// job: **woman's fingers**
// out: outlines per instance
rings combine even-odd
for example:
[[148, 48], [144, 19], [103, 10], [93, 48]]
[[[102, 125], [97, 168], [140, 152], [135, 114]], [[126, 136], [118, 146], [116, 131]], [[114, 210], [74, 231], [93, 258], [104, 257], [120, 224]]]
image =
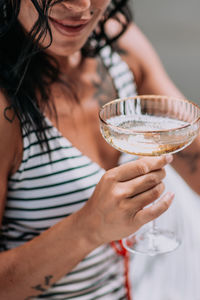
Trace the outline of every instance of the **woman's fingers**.
[[170, 155], [163, 155], [165, 156], [157, 157], [145, 157], [129, 163], [120, 166], [116, 168], [112, 169], [113, 176], [115, 177], [116, 181], [120, 182], [127, 181], [132, 179], [149, 173], [156, 170], [161, 169], [167, 164], [172, 162], [174, 156]]
[[169, 192], [162, 196], [161, 199], [154, 204], [148, 207], [138, 211], [135, 215], [134, 220], [135, 225], [136, 223], [136, 228], [138, 228], [139, 230], [140, 227], [158, 217], [168, 209], [171, 204], [174, 197], [174, 194], [170, 192]]
[[126, 192], [126, 197], [129, 198], [146, 191], [152, 188], [158, 184], [165, 178], [166, 174], [165, 170], [163, 169], [159, 169], [161, 170], [154, 171], [143, 176], [138, 177], [126, 182], [120, 183], [119, 184], [124, 186], [125, 194]]
[[96, 238], [100, 243], [120, 239], [139, 229], [144, 224], [155, 218], [164, 212], [169, 206], [173, 196], [165, 196], [154, 205], [150, 206], [147, 206], [160, 197], [164, 190], [164, 185], [162, 181], [165, 176], [164, 166], [172, 161], [172, 155], [165, 155], [167, 156], [152, 158], [143, 158], [110, 170], [105, 173], [97, 185], [92, 196], [87, 202], [82, 211], [86, 211], [88, 222], [92, 221], [92, 228], [96, 228], [95, 232]]
[[127, 199], [123, 202], [125, 207], [127, 208], [127, 211], [131, 211], [134, 206], [134, 208], [135, 212], [141, 209], [150, 204], [160, 197], [164, 191], [165, 187], [163, 181], [152, 188], [144, 192], [133, 197], [134, 198]]

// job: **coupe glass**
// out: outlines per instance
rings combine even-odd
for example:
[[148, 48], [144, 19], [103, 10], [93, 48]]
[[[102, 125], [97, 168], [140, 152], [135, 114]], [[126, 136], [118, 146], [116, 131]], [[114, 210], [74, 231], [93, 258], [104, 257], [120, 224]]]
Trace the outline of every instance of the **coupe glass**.
[[[117, 150], [138, 156], [158, 156], [170, 153], [176, 153], [191, 144], [198, 134], [200, 123], [200, 108], [195, 104], [187, 100], [173, 97], [153, 95], [144, 95], [114, 100], [104, 105], [99, 112], [101, 133], [106, 141]], [[166, 211], [161, 217], [145, 225], [135, 233], [122, 240], [124, 247], [131, 252], [146, 254], [153, 256], [162, 253], [170, 252], [174, 250], [180, 245], [181, 241], [176, 224], [178, 218], [175, 216], [167, 221], [162, 221], [157, 224], [160, 218], [167, 215]], [[174, 204], [172, 204], [168, 211], [172, 210]]]

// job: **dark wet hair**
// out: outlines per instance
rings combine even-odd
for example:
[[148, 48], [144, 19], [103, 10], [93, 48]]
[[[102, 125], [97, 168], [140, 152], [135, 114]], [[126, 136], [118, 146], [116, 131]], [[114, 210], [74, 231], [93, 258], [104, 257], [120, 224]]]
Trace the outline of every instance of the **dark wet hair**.
[[[30, 33], [25, 33], [17, 18], [19, 13], [21, 0], [0, 0], [0, 89], [8, 99], [11, 107], [13, 107], [17, 116], [26, 132], [28, 132], [31, 126], [36, 132], [38, 138], [41, 145], [48, 144], [44, 129], [45, 125], [43, 112], [43, 108], [49, 103], [50, 87], [52, 83], [61, 82], [57, 61], [38, 46], [40, 41], [48, 34], [52, 37], [48, 22], [48, 12], [51, 7], [62, 0], [44, 0], [39, 2], [38, 0], [30, 0], [33, 4], [38, 13], [38, 18]], [[101, 48], [108, 44], [112, 45], [123, 33], [126, 29], [132, 17], [128, 5], [128, 0], [112, 0], [107, 10], [103, 19], [99, 23], [98, 30], [94, 31], [83, 48], [82, 53], [84, 57], [98, 55]], [[115, 36], [111, 38], [106, 35], [105, 28], [106, 22], [111, 18], [115, 18], [121, 25], [121, 31]], [[71, 82], [62, 82], [65, 87], [69, 87]], [[4, 112], [5, 117], [9, 119], [7, 116], [7, 108]], [[119, 13], [124, 16], [123, 18], [119, 18]], [[74, 99], [78, 97], [73, 93]]]

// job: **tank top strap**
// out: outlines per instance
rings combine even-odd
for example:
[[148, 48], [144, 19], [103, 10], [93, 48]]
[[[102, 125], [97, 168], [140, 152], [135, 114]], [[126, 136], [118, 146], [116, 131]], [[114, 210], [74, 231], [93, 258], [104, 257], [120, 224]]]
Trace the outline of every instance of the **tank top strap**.
[[121, 57], [117, 52], [113, 50], [111, 46], [107, 45], [100, 51], [100, 55], [104, 64], [108, 71], [113, 81], [115, 88], [117, 91], [120, 98], [133, 96], [137, 95], [137, 90], [134, 75], [131, 71], [128, 65]]

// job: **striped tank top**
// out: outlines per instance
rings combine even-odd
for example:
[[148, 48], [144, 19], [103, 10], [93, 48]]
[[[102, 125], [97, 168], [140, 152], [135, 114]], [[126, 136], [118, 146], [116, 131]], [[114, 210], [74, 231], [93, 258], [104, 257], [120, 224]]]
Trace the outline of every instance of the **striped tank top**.
[[[0, 251], [4, 251], [21, 245], [37, 236], [42, 232], [66, 217], [80, 209], [91, 196], [95, 188], [105, 171], [97, 164], [84, 155], [76, 148], [46, 119], [47, 126], [46, 131], [49, 141], [52, 163], [47, 152], [42, 152], [37, 140], [35, 132], [31, 131], [27, 134], [23, 134], [23, 158], [20, 166], [16, 173], [9, 178], [7, 199], [0, 237]], [[116, 253], [115, 249], [110, 244], [106, 244], [97, 248], [86, 257], [69, 273], [60, 280], [51, 286], [51, 288], [34, 299], [57, 299], [92, 300], [96, 299], [109, 300], [114, 300], [127, 299], [127, 292], [125, 280], [125, 275], [124, 258]], [[133, 96], [136, 93], [135, 85], [133, 75], [126, 64], [117, 53], [112, 51], [110, 47], [106, 46], [100, 53], [103, 62], [111, 76], [119, 97]]]

